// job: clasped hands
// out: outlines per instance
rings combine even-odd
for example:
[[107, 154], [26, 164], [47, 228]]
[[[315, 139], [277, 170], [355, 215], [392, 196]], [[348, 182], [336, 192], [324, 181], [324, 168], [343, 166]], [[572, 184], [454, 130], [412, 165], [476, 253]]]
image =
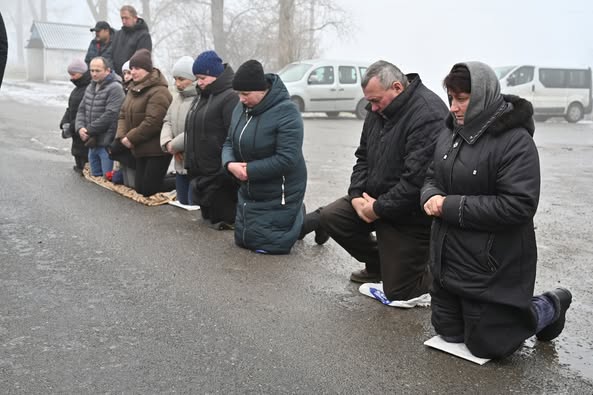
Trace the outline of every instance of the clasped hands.
[[361, 197], [351, 199], [351, 204], [354, 209], [359, 217], [360, 218], [367, 223], [371, 223], [378, 219], [378, 215], [374, 211], [373, 205], [376, 199], [372, 197], [365, 192]]
[[246, 181], [248, 180], [247, 169], [247, 163], [245, 162], [230, 162], [227, 166], [227, 170], [232, 174], [238, 179], [241, 181]]

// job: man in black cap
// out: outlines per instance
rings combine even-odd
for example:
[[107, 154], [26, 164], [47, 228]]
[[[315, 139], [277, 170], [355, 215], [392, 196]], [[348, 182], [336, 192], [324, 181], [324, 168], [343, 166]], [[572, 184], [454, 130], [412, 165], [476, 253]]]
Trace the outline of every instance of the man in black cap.
[[112, 39], [115, 34], [115, 32], [106, 21], [98, 21], [93, 29], [92, 27], [90, 31], [95, 33], [95, 39], [91, 40], [87, 53], [85, 57], [85, 62], [89, 65], [91, 60], [96, 57], [100, 56], [107, 60], [110, 64], [110, 67], [113, 67], [112, 48]]

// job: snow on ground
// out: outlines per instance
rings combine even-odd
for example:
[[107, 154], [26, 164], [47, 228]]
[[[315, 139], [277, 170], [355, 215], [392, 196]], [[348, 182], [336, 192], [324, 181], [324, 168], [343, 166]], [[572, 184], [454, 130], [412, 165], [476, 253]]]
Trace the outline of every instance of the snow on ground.
[[69, 93], [74, 89], [74, 85], [68, 81], [51, 81], [44, 83], [19, 80], [4, 80], [2, 83], [0, 94], [0, 99], [4, 98], [8, 98], [20, 103], [27, 105], [43, 104], [44, 105], [59, 107], [65, 109], [68, 104]]

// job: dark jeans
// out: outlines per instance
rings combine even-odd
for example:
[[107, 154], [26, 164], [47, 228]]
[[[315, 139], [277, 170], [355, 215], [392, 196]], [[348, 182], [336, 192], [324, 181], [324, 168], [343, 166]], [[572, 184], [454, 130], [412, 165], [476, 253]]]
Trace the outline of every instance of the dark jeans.
[[176, 199], [182, 204], [186, 205], [191, 204], [191, 190], [189, 186], [190, 181], [188, 176], [185, 174], [181, 174], [177, 173], [175, 177], [176, 187]]
[[136, 158], [135, 183], [134, 181], [136, 192], [145, 196], [150, 196], [158, 192], [162, 192], [163, 180], [167, 172], [168, 167], [171, 160], [171, 155], [165, 155], [167, 156], [147, 157]]
[[[429, 255], [430, 226], [412, 225], [398, 225], [387, 222], [380, 219], [369, 224], [360, 219], [352, 206], [348, 197], [343, 197], [325, 207], [321, 210], [321, 225], [333, 239], [357, 260], [365, 263], [368, 271], [372, 273], [380, 273], [383, 283], [384, 293], [389, 300], [407, 300], [427, 293], [432, 279], [428, 269]], [[371, 236], [372, 231], [376, 231], [376, 238]]]

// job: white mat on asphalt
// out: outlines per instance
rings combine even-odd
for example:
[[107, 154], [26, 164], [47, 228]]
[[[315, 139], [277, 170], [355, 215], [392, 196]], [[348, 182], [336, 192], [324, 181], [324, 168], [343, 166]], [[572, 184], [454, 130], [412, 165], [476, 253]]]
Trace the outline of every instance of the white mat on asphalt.
[[477, 357], [472, 354], [464, 343], [451, 343], [447, 342], [437, 335], [430, 339], [424, 342], [424, 345], [440, 350], [453, 355], [467, 360], [480, 365], [483, 365], [491, 360]]
[[391, 301], [387, 299], [383, 291], [383, 283], [363, 283], [359, 288], [359, 292], [365, 295], [375, 299], [388, 306], [402, 308], [425, 307], [430, 306], [430, 301], [431, 299], [429, 294], [423, 294], [418, 297], [407, 300]]

